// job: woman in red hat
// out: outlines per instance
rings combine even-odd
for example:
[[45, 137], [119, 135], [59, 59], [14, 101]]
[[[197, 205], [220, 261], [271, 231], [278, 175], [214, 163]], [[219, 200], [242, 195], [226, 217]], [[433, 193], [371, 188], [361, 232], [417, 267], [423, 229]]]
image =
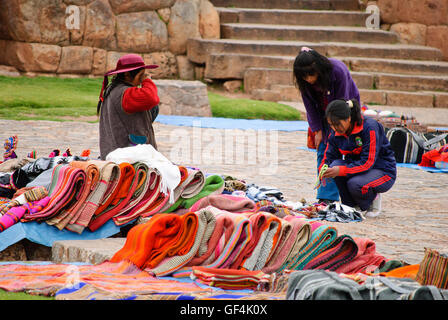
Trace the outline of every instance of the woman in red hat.
[[[113, 150], [138, 144], [150, 144], [157, 149], [154, 132], [152, 124], [158, 113], [158, 105], [160, 101], [155, 83], [145, 74], [145, 69], [153, 69], [159, 67], [156, 65], [146, 65], [141, 57], [135, 54], [128, 54], [121, 57], [117, 63], [116, 69], [110, 71], [105, 74], [97, 110], [97, 114], [100, 116], [99, 129], [100, 158], [104, 160], [109, 153]], [[108, 76], [115, 75], [110, 85], [108, 85]]]

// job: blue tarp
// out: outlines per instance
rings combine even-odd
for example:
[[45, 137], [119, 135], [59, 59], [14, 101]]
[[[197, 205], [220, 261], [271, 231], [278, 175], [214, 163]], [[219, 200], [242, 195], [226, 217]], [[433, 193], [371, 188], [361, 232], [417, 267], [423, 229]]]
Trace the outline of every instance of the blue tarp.
[[[424, 167], [420, 166], [417, 164], [401, 163], [397, 163], [397, 167], [403, 167], [413, 169], [422, 170], [430, 172], [439, 173], [448, 173], [448, 169], [440, 169], [432, 167]], [[303, 146], [300, 146], [296, 148], [298, 149], [312, 152], [316, 152], [316, 150], [315, 149], [311, 149]]]
[[51, 226], [44, 222], [40, 223], [34, 221], [22, 223], [22, 222], [17, 223], [0, 233], [0, 251], [1, 251], [25, 238], [33, 242], [50, 247], [52, 246], [53, 242], [63, 240], [87, 240], [108, 238], [109, 237], [120, 232], [120, 227], [116, 226], [112, 219], [110, 220], [94, 232], [91, 231], [87, 228], [80, 234], [65, 229], [60, 230], [54, 226]]
[[304, 131], [308, 130], [308, 125], [307, 121], [279, 121], [273, 120], [249, 119], [237, 119], [213, 117], [197, 117], [189, 116], [167, 115], [158, 115], [156, 121], [163, 124], [181, 126], [185, 126], [205, 128], [230, 129], [243, 129], [266, 130], [289, 131]]

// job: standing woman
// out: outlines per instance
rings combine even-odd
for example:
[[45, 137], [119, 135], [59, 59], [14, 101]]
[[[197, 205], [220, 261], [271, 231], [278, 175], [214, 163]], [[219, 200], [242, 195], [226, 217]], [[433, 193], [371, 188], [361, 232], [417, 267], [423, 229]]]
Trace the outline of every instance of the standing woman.
[[346, 100], [336, 100], [330, 103], [326, 110], [326, 118], [332, 130], [328, 139], [327, 146], [321, 166], [326, 163], [329, 168], [323, 173], [323, 178], [334, 178], [340, 193], [342, 203], [352, 207], [359, 207], [368, 216], [372, 217], [378, 215], [381, 211], [381, 199], [380, 194], [389, 190], [393, 185], [396, 179], [396, 162], [393, 150], [386, 136], [383, 126], [373, 118], [362, 116], [360, 105], [356, 99]]
[[[293, 67], [294, 78], [296, 85], [301, 93], [302, 99], [306, 109], [307, 119], [310, 133], [314, 136], [314, 141], [317, 151], [317, 167], [321, 163], [326, 147], [329, 131], [329, 127], [325, 117], [325, 111], [328, 104], [334, 100], [339, 99], [349, 100], [350, 99], [355, 99], [360, 103], [360, 98], [358, 89], [352, 78], [348, 69], [344, 63], [334, 58], [328, 58], [320, 54], [316, 51], [307, 47], [303, 47], [295, 59]], [[327, 179], [325, 186], [323, 185], [318, 189], [316, 198], [321, 202], [331, 202], [339, 200], [339, 195], [337, 187], [333, 179]]]
[[[158, 105], [160, 101], [155, 83], [145, 74], [145, 69], [153, 69], [159, 67], [156, 65], [146, 65], [141, 57], [135, 54], [128, 54], [121, 57], [117, 63], [116, 69], [110, 71], [105, 74], [103, 84], [97, 109], [97, 113], [100, 117], [99, 126], [99, 135], [100, 157], [103, 161], [109, 153], [113, 150], [139, 144], [150, 144], [157, 150], [156, 141], [152, 124], [158, 114]], [[116, 75], [109, 86], [108, 84], [108, 76]]]

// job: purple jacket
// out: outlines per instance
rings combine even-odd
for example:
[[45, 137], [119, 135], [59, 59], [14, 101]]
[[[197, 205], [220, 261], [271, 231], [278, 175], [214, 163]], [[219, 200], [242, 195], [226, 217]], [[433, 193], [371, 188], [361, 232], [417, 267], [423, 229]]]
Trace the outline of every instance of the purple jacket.
[[[331, 76], [331, 81], [329, 90], [327, 93], [327, 97], [328, 103], [337, 99], [343, 99], [347, 100], [352, 99], [357, 99], [360, 104], [360, 98], [358, 89], [352, 78], [350, 73], [345, 64], [341, 61], [330, 57], [329, 59], [333, 66], [333, 70]], [[326, 142], [328, 127], [324, 118], [324, 112], [318, 101], [313, 98], [310, 92], [305, 92], [301, 94], [306, 109], [307, 119], [309, 126], [313, 132], [323, 130], [323, 138]]]

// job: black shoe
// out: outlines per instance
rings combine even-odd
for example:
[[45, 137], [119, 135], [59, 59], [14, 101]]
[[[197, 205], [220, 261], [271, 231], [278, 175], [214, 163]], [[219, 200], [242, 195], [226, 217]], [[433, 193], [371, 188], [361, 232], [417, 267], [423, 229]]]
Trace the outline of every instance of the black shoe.
[[327, 199], [318, 199], [316, 200], [320, 203], [326, 203], [324, 204], [328, 205], [334, 202], [334, 201]]

